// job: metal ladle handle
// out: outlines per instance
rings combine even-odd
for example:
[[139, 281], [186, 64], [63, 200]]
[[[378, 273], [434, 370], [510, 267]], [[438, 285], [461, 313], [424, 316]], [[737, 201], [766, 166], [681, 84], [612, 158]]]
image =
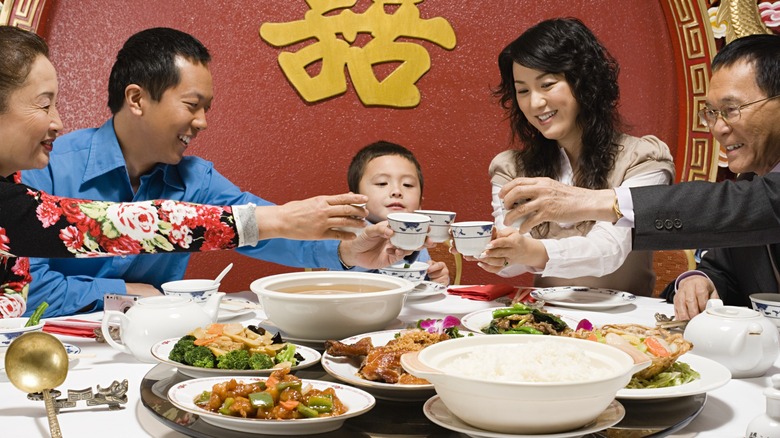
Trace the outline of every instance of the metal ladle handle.
[[45, 403], [45, 407], [48, 419], [50, 432], [52, 438], [62, 438], [62, 435], [54, 407], [54, 401], [49, 389], [43, 389], [42, 391]]

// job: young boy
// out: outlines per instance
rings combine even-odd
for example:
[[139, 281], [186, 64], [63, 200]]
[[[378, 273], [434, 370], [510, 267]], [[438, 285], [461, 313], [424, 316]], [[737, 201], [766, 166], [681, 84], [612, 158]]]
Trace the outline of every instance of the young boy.
[[[420, 165], [411, 151], [397, 144], [385, 141], [378, 141], [363, 148], [354, 156], [348, 170], [347, 181], [351, 192], [368, 196], [368, 201], [366, 207], [369, 212], [367, 219], [371, 224], [387, 220], [388, 214], [398, 212], [413, 212], [419, 209], [422, 201], [423, 177]], [[449, 284], [449, 273], [445, 263], [432, 261], [426, 248], [407, 257], [407, 262], [422, 261], [429, 263], [428, 278], [432, 281], [447, 285]]]

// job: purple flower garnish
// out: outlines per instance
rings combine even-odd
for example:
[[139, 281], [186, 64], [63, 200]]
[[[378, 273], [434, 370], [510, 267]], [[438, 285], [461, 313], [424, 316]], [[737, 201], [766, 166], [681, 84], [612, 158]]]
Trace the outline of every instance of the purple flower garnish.
[[457, 317], [451, 316], [447, 316], [443, 319], [431, 319], [419, 320], [417, 325], [420, 328], [427, 331], [429, 333], [436, 334], [440, 334], [445, 332], [449, 329], [456, 327], [460, 325], [460, 321]]
[[580, 320], [576, 328], [576, 330], [578, 330], [582, 329], [587, 331], [591, 331], [593, 330], [593, 326], [591, 322], [590, 321], [586, 319], [581, 319], [583, 320]]

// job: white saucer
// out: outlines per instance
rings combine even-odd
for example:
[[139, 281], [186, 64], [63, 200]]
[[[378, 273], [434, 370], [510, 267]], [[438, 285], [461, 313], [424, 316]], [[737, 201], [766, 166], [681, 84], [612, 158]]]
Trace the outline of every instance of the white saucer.
[[542, 300], [546, 303], [564, 307], [593, 310], [602, 310], [631, 304], [636, 300], [636, 296], [627, 292], [601, 288], [594, 288], [578, 286], [565, 286], [561, 287], [555, 287], [538, 289], [531, 292], [531, 296], [537, 300]]
[[567, 438], [578, 437], [606, 429], [620, 422], [625, 415], [625, 410], [621, 403], [615, 400], [594, 421], [583, 427], [570, 431], [559, 433], [535, 435], [523, 435], [494, 432], [476, 428], [465, 423], [449, 411], [437, 394], [430, 399], [423, 405], [423, 411], [426, 417], [434, 423], [447, 429], [466, 434], [475, 438]]
[[218, 314], [218, 321], [220, 322], [246, 315], [254, 313], [256, 309], [260, 308], [258, 303], [244, 298], [224, 296], [221, 301]]
[[447, 287], [442, 284], [434, 282], [428, 281], [422, 281], [414, 287], [409, 293], [406, 300], [418, 300], [437, 295], [444, 293], [446, 291]]

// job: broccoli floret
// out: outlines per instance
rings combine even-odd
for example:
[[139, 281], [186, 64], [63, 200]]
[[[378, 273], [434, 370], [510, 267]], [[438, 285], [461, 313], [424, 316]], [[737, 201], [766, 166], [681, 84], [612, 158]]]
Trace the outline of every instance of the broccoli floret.
[[248, 350], [239, 349], [230, 351], [223, 355], [222, 355], [217, 358], [217, 368], [222, 369], [244, 370], [249, 368], [249, 354]]
[[287, 344], [287, 346], [279, 351], [275, 357], [277, 363], [286, 362], [290, 362], [294, 367], [297, 363], [296, 356], [296, 349], [295, 345], [291, 344]]
[[269, 355], [261, 353], [256, 353], [251, 355], [249, 359], [249, 367], [254, 370], [262, 370], [272, 368], [274, 365], [274, 361]]
[[197, 367], [204, 368], [215, 368], [216, 357], [211, 350], [203, 346], [195, 346], [185, 353], [185, 359], [183, 363]]
[[181, 363], [185, 363], [185, 356], [186, 352], [194, 348], [194, 343], [195, 337], [190, 335], [186, 335], [179, 340], [174, 346], [170, 353], [168, 358], [173, 361]]

